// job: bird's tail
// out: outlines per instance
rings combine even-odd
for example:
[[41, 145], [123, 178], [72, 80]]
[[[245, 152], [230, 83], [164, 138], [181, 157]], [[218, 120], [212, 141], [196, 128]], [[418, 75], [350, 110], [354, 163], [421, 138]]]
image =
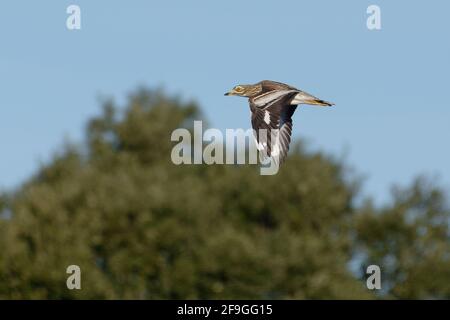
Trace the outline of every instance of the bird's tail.
[[316, 98], [311, 100], [307, 100], [303, 103], [312, 105], [327, 106], [332, 106], [335, 104], [333, 103], [319, 99]]
[[334, 105], [333, 103], [323, 100], [320, 99], [314, 96], [303, 91], [302, 91], [297, 94], [296, 94], [291, 102], [292, 105], [305, 104], [311, 105], [326, 106], [330, 106]]

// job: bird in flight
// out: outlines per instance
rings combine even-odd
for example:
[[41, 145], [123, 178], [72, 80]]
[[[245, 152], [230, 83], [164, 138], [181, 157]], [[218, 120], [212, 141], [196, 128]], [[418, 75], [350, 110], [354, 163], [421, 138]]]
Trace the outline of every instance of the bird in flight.
[[252, 85], [238, 85], [224, 95], [229, 96], [235, 95], [248, 98], [251, 114], [251, 121], [258, 149], [261, 153], [261, 159], [265, 159], [272, 158], [280, 164], [284, 161], [288, 153], [292, 130], [292, 116], [299, 104], [304, 104], [320, 106], [332, 106], [334, 103], [327, 102], [305, 92], [283, 83], [265, 80]]

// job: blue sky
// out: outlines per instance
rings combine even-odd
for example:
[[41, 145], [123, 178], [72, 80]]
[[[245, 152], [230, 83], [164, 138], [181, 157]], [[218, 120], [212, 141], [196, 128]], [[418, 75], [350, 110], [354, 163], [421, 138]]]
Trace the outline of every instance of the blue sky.
[[[238, 83], [253, 83], [265, 78], [288, 83], [337, 104], [332, 110], [304, 106], [294, 116], [294, 136], [307, 139], [312, 149], [321, 149], [336, 155], [345, 154], [349, 164], [366, 176], [365, 191], [379, 199], [385, 200], [392, 183], [407, 184], [417, 174], [424, 173], [439, 177], [442, 185], [450, 187], [450, 109], [449, 96], [450, 58], [449, 24], [450, 2], [443, 1], [370, 0], [320, 1], [140, 1], [72, 0], [34, 1], [11, 0], [2, 2], [0, 14], [0, 143], [2, 148], [0, 160], [0, 189], [10, 189], [19, 185], [60, 147], [65, 138], [75, 141], [82, 141], [87, 118], [99, 113], [99, 97], [113, 96], [121, 104], [129, 92], [139, 85], [162, 86], [168, 91], [199, 102], [211, 125], [218, 128], [246, 128], [250, 125], [248, 107], [244, 99], [224, 97], [223, 93]], [[81, 7], [82, 30], [77, 31], [66, 30], [66, 7], [75, 3]], [[366, 9], [371, 3], [381, 7], [382, 30], [369, 31], [366, 26]]]

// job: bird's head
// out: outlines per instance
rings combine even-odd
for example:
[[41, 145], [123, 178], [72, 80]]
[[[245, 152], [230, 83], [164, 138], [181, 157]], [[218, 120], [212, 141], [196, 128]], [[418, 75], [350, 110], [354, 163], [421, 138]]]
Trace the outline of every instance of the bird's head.
[[262, 87], [259, 83], [254, 85], [238, 85], [234, 87], [233, 88], [233, 89], [226, 93], [225, 94], [226, 96], [237, 95], [235, 96], [250, 97], [255, 96], [261, 93], [262, 89]]

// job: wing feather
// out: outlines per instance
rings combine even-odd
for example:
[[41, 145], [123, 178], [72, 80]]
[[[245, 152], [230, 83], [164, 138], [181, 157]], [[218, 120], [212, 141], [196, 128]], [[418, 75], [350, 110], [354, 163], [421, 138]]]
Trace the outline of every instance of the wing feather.
[[272, 158], [280, 163], [284, 161], [288, 152], [291, 139], [292, 129], [292, 116], [295, 111], [297, 106], [290, 105], [290, 102], [299, 91], [297, 90], [275, 90], [263, 94], [250, 100], [250, 107], [252, 114], [252, 125], [258, 149], [260, 152], [262, 162], [267, 158]]

